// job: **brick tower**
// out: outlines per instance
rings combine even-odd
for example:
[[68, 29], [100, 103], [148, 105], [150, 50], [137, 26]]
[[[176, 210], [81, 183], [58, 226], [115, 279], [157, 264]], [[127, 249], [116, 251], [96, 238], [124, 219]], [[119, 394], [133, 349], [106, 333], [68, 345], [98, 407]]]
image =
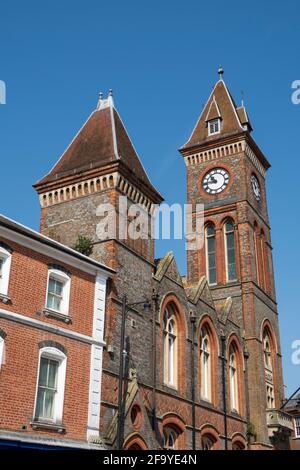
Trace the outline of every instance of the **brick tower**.
[[[141, 212], [149, 221], [155, 205], [163, 199], [151, 183], [114, 105], [112, 93], [105, 100], [101, 95], [98, 105], [50, 173], [36, 184], [41, 206], [41, 232], [69, 246], [74, 246], [79, 234], [89, 238], [93, 241], [93, 257], [115, 269], [116, 273], [109, 287], [105, 317], [105, 335], [106, 349], [103, 354], [100, 432], [108, 448], [116, 448], [118, 393], [122, 300], [125, 293], [130, 305], [149, 298], [156, 292], [150, 317], [140, 304], [130, 309], [125, 327], [126, 333], [128, 390], [125, 407], [124, 448], [158, 449], [163, 447], [177, 449], [265, 448], [278, 447], [285, 429], [280, 408], [283, 396], [280, 346], [265, 184], [265, 175], [270, 165], [251, 136], [252, 128], [245, 108], [236, 106], [224, 82], [220, 70], [220, 76], [189, 140], [181, 149], [187, 169], [188, 204], [205, 203], [205, 245], [198, 251], [187, 251], [188, 275], [182, 278], [171, 251], [159, 260], [154, 260], [154, 242], [149, 233], [152, 224], [143, 225], [139, 216], [130, 211], [137, 202]], [[137, 239], [125, 237], [119, 221], [124, 220], [135, 225], [145, 235]], [[115, 234], [107, 231], [107, 223], [116, 213]], [[125, 213], [120, 204], [120, 196], [126, 196], [128, 205]]]
[[[93, 241], [93, 251], [91, 256], [117, 271], [109, 287], [106, 307], [105, 334], [106, 348], [103, 359], [102, 396], [102, 407], [101, 432], [105, 433], [108, 425], [115, 415], [117, 403], [118, 378], [120, 359], [119, 352], [120, 344], [122, 299], [125, 293], [129, 303], [151, 298], [153, 287], [153, 274], [155, 270], [154, 255], [154, 241], [150, 236], [151, 225], [150, 221], [154, 206], [162, 201], [162, 197], [152, 185], [116, 109], [111, 91], [105, 100], [101, 94], [96, 108], [51, 171], [33, 186], [39, 194], [41, 209], [41, 232], [49, 237], [74, 248], [79, 234]], [[132, 314], [134, 326], [137, 322], [141, 328], [132, 328], [130, 337], [131, 341], [138, 343], [138, 347], [134, 347], [131, 355], [134, 366], [139, 369], [139, 380], [151, 386], [151, 371], [149, 364], [152, 348], [151, 326], [147, 316], [144, 320], [139, 312], [135, 310]], [[150, 222], [146, 225], [140, 224], [140, 230], [148, 230], [142, 237], [135, 239], [124, 232], [121, 222], [133, 223], [138, 220], [139, 214], [129, 213], [134, 204]], [[121, 209], [120, 197], [127, 197], [127, 209]], [[115, 229], [114, 233], [107, 229], [107, 224], [114, 219]], [[115, 433], [113, 438], [107, 438], [111, 446], [117, 445]], [[140, 333], [141, 329], [147, 332], [146, 338], [141, 339]], [[107, 231], [107, 236], [102, 236]]]
[[205, 244], [201, 250], [188, 252], [188, 282], [194, 285], [203, 274], [207, 277], [216, 306], [220, 307], [229, 296], [233, 299], [234, 320], [244, 332], [247, 354], [249, 358], [245, 367], [246, 380], [248, 384], [248, 421], [254, 425], [255, 435], [253, 439], [258, 447], [268, 447], [273, 430], [268, 429], [269, 419], [268, 409], [279, 408], [282, 404], [283, 386], [278, 319], [273, 273], [272, 252], [266, 193], [266, 173], [270, 166], [268, 161], [252, 137], [252, 127], [244, 105], [237, 107], [223, 79], [223, 72], [220, 68], [218, 82], [216, 83], [188, 141], [180, 150], [184, 158], [187, 171], [187, 186], [188, 204], [204, 203], [205, 233]]

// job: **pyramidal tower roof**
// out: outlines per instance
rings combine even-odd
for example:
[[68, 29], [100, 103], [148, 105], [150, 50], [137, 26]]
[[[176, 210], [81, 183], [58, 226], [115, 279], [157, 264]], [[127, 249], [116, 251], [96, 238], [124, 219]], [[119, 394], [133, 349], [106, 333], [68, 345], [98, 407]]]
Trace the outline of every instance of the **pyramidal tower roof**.
[[34, 185], [37, 189], [42, 186], [55, 182], [65, 177], [76, 176], [84, 172], [109, 165], [118, 163], [126, 169], [127, 174], [131, 175], [157, 194], [156, 190], [151, 183], [117, 110], [116, 110], [111, 89], [106, 100], [100, 92], [97, 108], [92, 113], [49, 173]]
[[[251, 132], [252, 127], [243, 103], [241, 107], [237, 107], [223, 79], [223, 69], [219, 68], [219, 79], [215, 85], [190, 137], [182, 148], [182, 150], [214, 140], [236, 134], [242, 133], [246, 131]], [[208, 126], [208, 122], [215, 119], [220, 119], [221, 123], [221, 129], [217, 137], [215, 135], [209, 136], [207, 130]]]

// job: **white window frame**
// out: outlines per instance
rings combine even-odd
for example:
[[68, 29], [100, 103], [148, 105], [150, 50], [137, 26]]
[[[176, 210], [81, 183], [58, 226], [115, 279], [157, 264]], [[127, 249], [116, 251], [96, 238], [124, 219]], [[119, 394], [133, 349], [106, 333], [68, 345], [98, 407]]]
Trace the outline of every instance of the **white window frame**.
[[[234, 222], [233, 221], [229, 219], [224, 224], [223, 229], [224, 235], [225, 255], [226, 275], [226, 281], [227, 283], [236, 282], [237, 280], [237, 260], [236, 239], [236, 235], [235, 231]], [[229, 272], [228, 251], [228, 242], [227, 238], [229, 234], [233, 234], [234, 251], [235, 261], [235, 278], [231, 279], [229, 279]], [[232, 230], [228, 231], [226, 227], [227, 223], [231, 223], [232, 225]]]
[[211, 343], [210, 339], [209, 334], [205, 327], [201, 331], [201, 343], [200, 358], [201, 364], [200, 362], [201, 385], [201, 399], [210, 402], [212, 401], [211, 392]]
[[300, 416], [298, 416], [294, 418], [295, 435], [296, 438], [300, 438]]
[[163, 434], [164, 439], [163, 448], [166, 450], [174, 450], [177, 448], [177, 444], [178, 434], [172, 429], [168, 427], [164, 429]]
[[[58, 349], [54, 347], [45, 347], [40, 350], [39, 357], [37, 375], [36, 389], [34, 411], [34, 421], [38, 422], [42, 422], [56, 424], [61, 424], [63, 417], [63, 411], [65, 388], [66, 369], [67, 363], [67, 356], [63, 352]], [[37, 408], [37, 402], [39, 386], [39, 381], [41, 361], [42, 356], [44, 358], [51, 359], [58, 362], [57, 391], [55, 398], [54, 405], [53, 419], [49, 420], [45, 420], [36, 416]]]
[[[208, 134], [209, 136], [219, 134], [221, 130], [221, 119], [219, 118], [215, 118], [217, 119], [213, 119], [209, 121], [208, 122]], [[218, 126], [218, 130], [216, 131], [211, 131], [211, 125], [215, 125], [216, 123]]]
[[0, 296], [1, 294], [7, 297], [8, 293], [9, 281], [11, 264], [11, 260], [12, 256], [10, 252], [5, 249], [4, 247], [0, 246], [0, 257], [3, 262], [2, 270], [2, 274], [0, 277]]
[[[70, 295], [71, 279], [67, 274], [60, 270], [56, 269], [49, 269], [48, 274], [47, 286], [45, 304], [45, 309], [56, 312], [67, 316], [69, 312]], [[48, 307], [48, 297], [49, 283], [50, 279], [53, 279], [63, 283], [62, 298], [61, 310], [56, 310]]]
[[239, 386], [238, 368], [237, 355], [235, 350], [233, 348], [230, 352], [229, 359], [229, 370], [230, 392], [230, 400], [231, 410], [234, 411], [239, 412], [239, 395], [238, 384]]
[[[216, 230], [214, 224], [210, 223], [208, 223], [205, 228], [205, 246], [206, 266], [206, 274], [208, 283], [211, 287], [217, 285], [217, 249]], [[209, 255], [208, 250], [208, 240], [212, 238], [214, 238], [214, 247], [215, 267], [215, 275], [216, 281], [211, 283], [210, 276]], [[208, 230], [211, 226], [212, 227], [214, 231], [214, 235], [208, 235]]]
[[0, 335], [0, 371], [3, 364], [5, 364], [5, 338]]
[[177, 388], [177, 378], [178, 356], [178, 343], [177, 328], [177, 324], [174, 312], [172, 311], [172, 307], [166, 307], [164, 315], [163, 327], [163, 331], [164, 339], [163, 337], [164, 349], [164, 383], [169, 386], [173, 388]]

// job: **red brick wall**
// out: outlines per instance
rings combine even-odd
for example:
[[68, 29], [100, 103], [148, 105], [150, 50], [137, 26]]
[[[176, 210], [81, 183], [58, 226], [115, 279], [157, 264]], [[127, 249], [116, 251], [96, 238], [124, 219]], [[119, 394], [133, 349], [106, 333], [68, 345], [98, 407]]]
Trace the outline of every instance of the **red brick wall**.
[[[5, 342], [5, 363], [1, 366], [0, 377], [0, 429], [20, 432], [25, 425], [24, 434], [68, 439], [77, 439], [86, 440], [88, 413], [91, 348], [89, 344], [57, 334], [50, 333], [37, 328], [6, 319], [0, 318], [0, 328], [6, 333]], [[85, 335], [91, 336], [93, 324], [95, 285], [94, 277], [70, 266], [65, 265], [58, 260], [45, 256], [6, 240], [1, 239], [13, 249], [10, 275], [9, 292], [11, 303], [7, 304], [0, 303], [0, 309], [20, 314], [36, 320]], [[39, 358], [39, 343], [46, 340], [56, 341], [67, 349], [67, 361], [63, 417], [63, 423], [66, 427], [66, 432], [61, 435], [54, 431], [38, 430], [33, 430], [30, 423], [34, 415], [34, 410]], [[61, 264], [71, 272], [71, 287], [69, 312], [73, 323], [67, 324], [60, 320], [37, 315], [37, 312], [44, 308], [45, 304], [49, 263]]]

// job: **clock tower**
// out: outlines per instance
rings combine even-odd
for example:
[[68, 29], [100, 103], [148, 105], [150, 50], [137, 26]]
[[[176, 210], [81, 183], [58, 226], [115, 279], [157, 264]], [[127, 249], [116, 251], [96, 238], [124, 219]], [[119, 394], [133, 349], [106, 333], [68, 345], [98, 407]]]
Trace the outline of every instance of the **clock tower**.
[[219, 68], [219, 79], [215, 85], [188, 141], [180, 150], [186, 164], [187, 176], [187, 202], [195, 206], [200, 203], [204, 203], [205, 243], [200, 250], [187, 252], [188, 270], [188, 285], [195, 285], [202, 276], [206, 276], [217, 310], [221, 311], [227, 301], [231, 306], [231, 321], [240, 326], [243, 331], [246, 345], [244, 367], [246, 384], [248, 382], [247, 419], [253, 432], [254, 448], [269, 448], [279, 431], [270, 425], [270, 412], [280, 408], [283, 397], [283, 388], [278, 317], [273, 273], [272, 250], [266, 192], [266, 174], [271, 165], [252, 137], [252, 126], [244, 105], [237, 106], [232, 97], [223, 79], [223, 70]]

